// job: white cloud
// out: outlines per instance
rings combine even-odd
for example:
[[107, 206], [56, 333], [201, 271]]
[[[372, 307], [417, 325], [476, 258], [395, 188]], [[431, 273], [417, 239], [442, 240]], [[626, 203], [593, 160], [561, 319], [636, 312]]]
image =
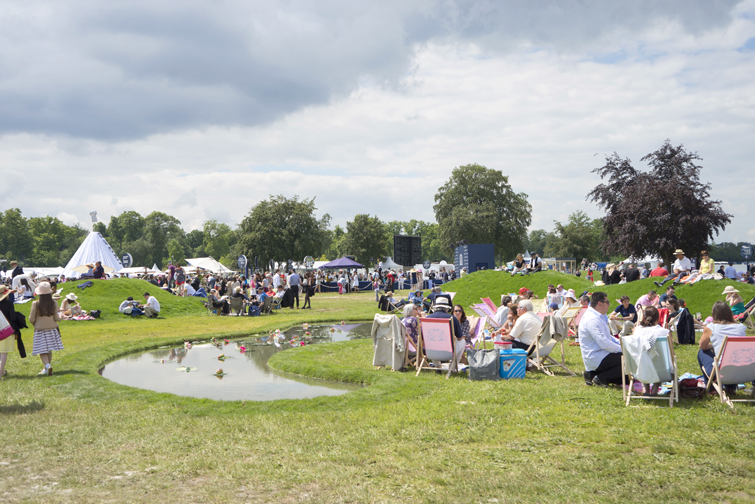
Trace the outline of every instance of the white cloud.
[[[0, 138], [0, 164], [5, 182], [0, 192], [5, 208], [20, 207], [25, 215], [57, 215], [67, 223], [76, 219], [88, 228], [88, 212], [97, 209], [102, 221], [127, 209], [147, 214], [156, 209], [178, 217], [186, 229], [199, 228], [208, 217], [236, 225], [254, 204], [272, 194], [315, 198], [320, 216], [327, 211], [341, 225], [358, 213], [377, 215], [384, 220], [433, 219], [433, 196], [455, 166], [476, 162], [503, 171], [516, 191], [528, 193], [533, 209], [532, 228], [552, 229], [552, 222], [580, 209], [597, 218], [601, 213], [584, 198], [599, 181], [590, 170], [602, 164], [604, 156], [615, 151], [641, 167], [640, 157], [658, 148], [667, 137], [704, 157], [702, 179], [713, 183], [713, 198], [724, 200], [724, 209], [736, 217], [721, 238], [737, 242], [750, 232], [748, 207], [755, 180], [752, 170], [755, 102], [754, 51], [737, 51], [755, 32], [752, 20], [755, 1], [737, 6], [733, 22], [713, 15], [709, 24], [690, 13], [685, 20], [660, 16], [653, 22], [633, 17], [591, 34], [587, 22], [572, 34], [564, 32], [552, 39], [537, 29], [504, 39], [486, 24], [484, 36], [465, 36], [482, 9], [465, 4], [453, 15], [453, 29], [446, 22], [380, 15], [391, 35], [366, 42], [376, 25], [363, 26], [372, 11], [356, 7], [343, 15], [348, 29], [307, 12], [265, 11], [257, 21], [267, 47], [278, 45], [265, 62], [283, 57], [286, 70], [302, 64], [294, 80], [303, 83], [313, 71], [321, 84], [330, 72], [352, 83], [347, 86], [324, 84], [322, 99], [299, 99], [287, 88], [279, 98], [296, 106], [281, 105], [267, 120], [246, 122], [199, 107], [186, 113], [202, 115], [202, 121], [187, 120], [179, 113], [169, 126], [170, 112], [158, 106], [155, 121], [131, 115], [129, 99], [98, 112], [100, 120], [110, 114], [147, 124], [117, 141], [108, 134], [90, 136], [64, 132], [14, 131]], [[98, 65], [110, 58], [135, 75], [148, 75], [139, 86], [154, 86], [150, 100], [179, 81], [189, 88], [221, 75], [193, 75], [187, 67], [169, 68], [170, 79], [150, 83], [160, 65], [128, 54], [112, 55], [120, 49], [112, 12], [107, 14], [109, 46], [99, 47], [87, 38], [74, 40], [97, 56]], [[142, 44], [140, 52], [150, 53], [155, 29], [134, 18], [123, 20], [128, 41]], [[298, 53], [306, 40], [336, 38], [317, 47], [339, 47], [338, 59], [324, 61], [312, 51]], [[228, 106], [235, 104], [233, 78], [209, 85]], [[268, 32], [269, 15], [292, 23], [290, 37]], [[89, 86], [85, 66], [64, 73], [76, 89]], [[106, 73], [103, 83], [122, 82], [126, 74]], [[229, 20], [220, 17], [204, 28], [212, 33]], [[428, 19], [438, 15], [430, 2], [424, 6]], [[39, 82], [28, 96], [43, 94], [45, 83]], [[405, 48], [402, 36], [423, 42]], [[379, 51], [381, 41], [399, 44]], [[393, 32], [411, 24], [412, 28], [400, 36]], [[365, 56], [378, 62], [354, 64]], [[407, 57], [397, 65], [382, 60]], [[149, 106], [132, 112], [149, 116]], [[171, 40], [180, 46], [181, 34]]]

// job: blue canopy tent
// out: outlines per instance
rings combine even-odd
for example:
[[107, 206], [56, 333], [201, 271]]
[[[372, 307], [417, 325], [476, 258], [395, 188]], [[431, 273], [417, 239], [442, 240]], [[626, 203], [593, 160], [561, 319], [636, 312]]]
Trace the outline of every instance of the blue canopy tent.
[[320, 266], [321, 269], [327, 269], [350, 268], [364, 268], [364, 266], [346, 257], [343, 257], [338, 259], [331, 261]]

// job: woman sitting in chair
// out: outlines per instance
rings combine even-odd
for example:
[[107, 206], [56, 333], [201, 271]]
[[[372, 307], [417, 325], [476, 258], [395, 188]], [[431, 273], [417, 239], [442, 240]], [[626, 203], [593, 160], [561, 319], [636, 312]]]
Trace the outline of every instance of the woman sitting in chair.
[[461, 327], [461, 335], [465, 340], [467, 345], [471, 345], [470, 323], [465, 314], [464, 310], [462, 306], [457, 304], [453, 308], [453, 314], [459, 322]]
[[726, 300], [729, 304], [732, 314], [736, 315], [740, 314], [745, 311], [745, 308], [743, 300], [739, 293], [739, 291], [732, 286], [727, 286], [724, 290], [722, 294], [726, 296]]
[[[713, 365], [715, 358], [719, 355], [724, 339], [729, 336], [746, 336], [746, 327], [734, 320], [732, 311], [728, 305], [720, 300], [713, 304], [712, 315], [713, 321], [704, 328], [699, 344], [698, 360], [700, 367], [703, 372], [703, 378], [706, 384], [713, 371]], [[737, 384], [725, 384], [727, 394], [736, 391]]]
[[401, 320], [402, 325], [405, 327], [408, 339], [409, 337], [416, 348], [419, 338], [419, 317], [421, 313], [420, 308], [412, 303], [404, 306], [403, 313], [403, 317]]
[[[649, 347], [653, 347], [658, 337], [667, 337], [669, 333], [668, 329], [662, 328], [659, 324], [659, 320], [660, 316], [658, 310], [654, 307], [650, 306], [644, 308], [642, 321], [638, 325], [634, 327], [633, 336], [645, 338]], [[660, 383], [644, 384], [644, 395], [657, 395]]]

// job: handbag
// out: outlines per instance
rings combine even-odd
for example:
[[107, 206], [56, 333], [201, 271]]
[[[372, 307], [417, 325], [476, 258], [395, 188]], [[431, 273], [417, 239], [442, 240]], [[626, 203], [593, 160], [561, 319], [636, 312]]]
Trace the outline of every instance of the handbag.
[[500, 380], [500, 351], [495, 349], [488, 350], [482, 349], [467, 349], [468, 375], [468, 379], [473, 381], [484, 380]]
[[6, 318], [4, 314], [0, 311], [0, 341], [4, 340], [10, 336], [14, 334], [15, 331]]

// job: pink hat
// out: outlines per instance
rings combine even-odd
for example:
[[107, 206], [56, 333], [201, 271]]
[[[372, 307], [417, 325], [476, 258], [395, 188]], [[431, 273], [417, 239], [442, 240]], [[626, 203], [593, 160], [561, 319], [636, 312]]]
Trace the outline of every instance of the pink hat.
[[48, 294], [52, 294], [52, 291], [51, 286], [49, 282], [41, 282], [36, 288], [35, 290], [35, 294], [40, 295]]

